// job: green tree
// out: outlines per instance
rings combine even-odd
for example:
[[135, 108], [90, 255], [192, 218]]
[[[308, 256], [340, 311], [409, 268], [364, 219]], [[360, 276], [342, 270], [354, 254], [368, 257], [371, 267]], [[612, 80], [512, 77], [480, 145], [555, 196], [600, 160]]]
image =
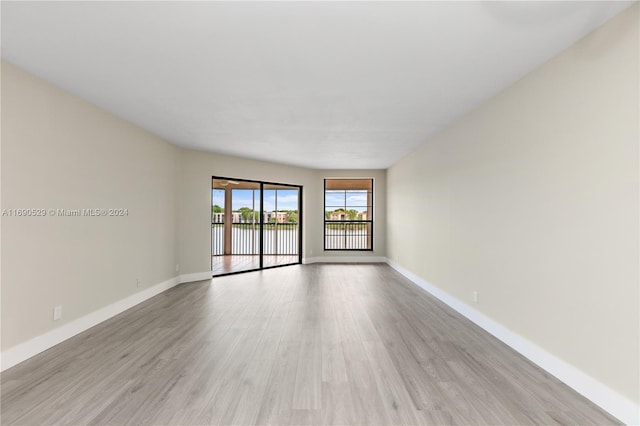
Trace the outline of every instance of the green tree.
[[217, 205], [213, 205], [212, 208], [212, 213], [223, 213], [224, 211], [225, 210], [221, 207]]
[[246, 222], [252, 222], [254, 218], [257, 221], [259, 221], [258, 217], [258, 213], [253, 210], [253, 209], [247, 207], [243, 207], [238, 210], [241, 214], [242, 219]]
[[348, 216], [349, 220], [354, 220], [356, 219], [358, 214], [357, 210], [353, 209], [351, 209], [346, 212]]

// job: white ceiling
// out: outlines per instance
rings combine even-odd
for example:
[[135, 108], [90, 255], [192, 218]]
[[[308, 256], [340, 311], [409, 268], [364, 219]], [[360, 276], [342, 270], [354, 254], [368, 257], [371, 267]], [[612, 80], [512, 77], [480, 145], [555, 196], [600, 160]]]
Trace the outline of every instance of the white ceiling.
[[2, 2], [2, 58], [41, 77], [176, 144], [187, 147], [314, 168], [338, 169], [387, 168], [434, 134], [478, 106], [633, 3], [629, 2], [149, 2]]

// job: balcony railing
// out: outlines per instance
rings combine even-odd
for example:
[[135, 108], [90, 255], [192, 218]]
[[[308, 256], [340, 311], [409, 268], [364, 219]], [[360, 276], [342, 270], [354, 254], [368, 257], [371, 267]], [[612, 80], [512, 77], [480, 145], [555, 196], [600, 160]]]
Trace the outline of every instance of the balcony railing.
[[220, 222], [215, 222], [217, 223], [212, 223], [211, 234], [212, 251], [212, 255], [224, 255], [224, 223]]
[[[263, 226], [264, 231], [263, 236], [263, 254], [272, 255], [298, 255], [299, 228], [298, 223], [265, 223]], [[258, 255], [260, 251], [259, 249], [260, 239], [260, 225], [256, 223], [234, 223], [231, 227], [231, 254], [238, 255]], [[212, 223], [212, 255], [224, 255], [224, 234], [225, 230], [224, 223]]]
[[325, 221], [325, 250], [372, 250], [372, 223], [361, 221]]

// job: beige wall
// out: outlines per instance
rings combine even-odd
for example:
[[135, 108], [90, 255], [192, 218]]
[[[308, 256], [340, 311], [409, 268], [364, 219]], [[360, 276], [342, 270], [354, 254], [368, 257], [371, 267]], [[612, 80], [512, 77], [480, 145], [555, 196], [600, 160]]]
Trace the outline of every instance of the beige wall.
[[[292, 184], [303, 186], [303, 258], [385, 256], [385, 229], [386, 221], [385, 212], [386, 172], [382, 170], [364, 170], [352, 171], [334, 170], [328, 171], [307, 169], [192, 150], [181, 150], [181, 176], [179, 186], [179, 246], [181, 273], [195, 273], [209, 271], [211, 263], [210, 233], [211, 177], [216, 176]], [[323, 252], [323, 178], [328, 177], [353, 177], [355, 176], [373, 177], [375, 181], [374, 195], [375, 223], [374, 252]]]
[[[639, 156], [638, 9], [636, 5], [446, 130], [389, 169], [387, 177], [388, 193], [387, 256], [418, 276], [478, 310], [637, 403], [639, 396], [639, 227]], [[480, 304], [472, 304], [472, 291], [479, 290]]]
[[[121, 299], [144, 288], [173, 277], [177, 260], [176, 205], [178, 166], [177, 148], [7, 63], [2, 62], [2, 208], [82, 209], [87, 208], [128, 208], [128, 217], [2, 217], [2, 346], [4, 350]], [[55, 305], [63, 305], [63, 319], [54, 323], [52, 317]]]

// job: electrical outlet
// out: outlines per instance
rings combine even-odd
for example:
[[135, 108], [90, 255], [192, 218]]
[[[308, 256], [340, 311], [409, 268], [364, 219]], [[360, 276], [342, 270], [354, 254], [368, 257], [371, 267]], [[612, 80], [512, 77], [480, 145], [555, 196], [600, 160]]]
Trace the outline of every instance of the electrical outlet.
[[59, 306], [54, 307], [53, 318], [54, 321], [60, 320], [62, 317], [62, 306], [59, 305]]
[[136, 286], [139, 287], [141, 286], [141, 280], [142, 279], [138, 278], [136, 280]]
[[477, 291], [473, 291], [473, 302], [475, 303], [479, 303], [479, 292]]
[[175, 271], [178, 272], [179, 272], [180, 268], [180, 265], [178, 264], [176, 264]]

